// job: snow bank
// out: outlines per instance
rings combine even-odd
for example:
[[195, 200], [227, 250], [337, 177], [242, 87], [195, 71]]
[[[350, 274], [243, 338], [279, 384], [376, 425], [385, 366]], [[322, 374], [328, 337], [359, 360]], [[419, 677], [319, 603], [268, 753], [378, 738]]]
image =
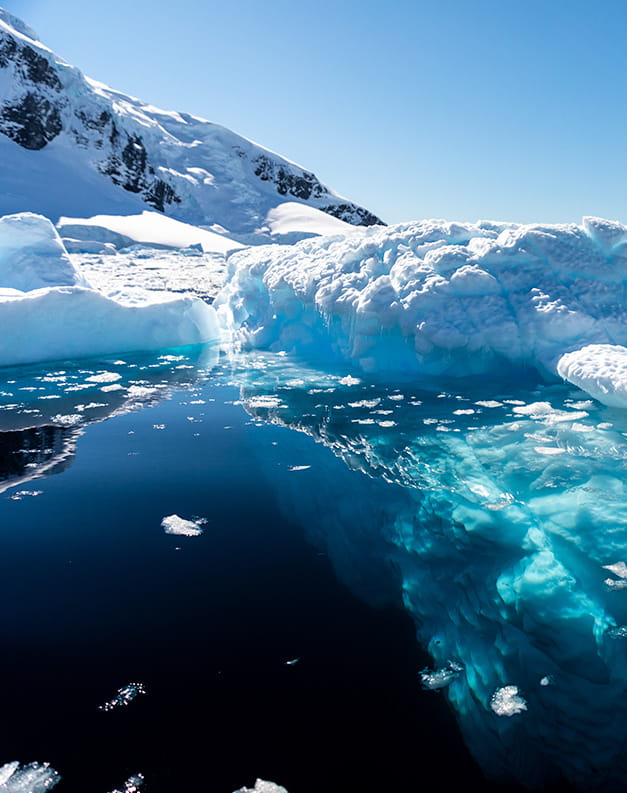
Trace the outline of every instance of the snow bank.
[[295, 202], [284, 202], [268, 212], [264, 224], [273, 238], [279, 238], [283, 241], [288, 241], [290, 237], [298, 235], [300, 240], [305, 235], [309, 236], [322, 235], [345, 234], [355, 231], [355, 227], [314, 207]]
[[123, 351], [151, 350], [214, 341], [220, 337], [214, 310], [200, 299], [190, 296], [162, 295], [150, 297], [145, 293], [132, 305], [114, 300], [88, 287], [88, 283], [73, 266], [52, 224], [43, 217], [27, 214], [0, 218], [0, 326], [3, 332], [0, 338], [0, 365], [12, 365], [38, 361], [90, 356]]
[[615, 222], [586, 217], [582, 225], [522, 225], [485, 222], [461, 224], [436, 220], [358, 230], [346, 236], [309, 239], [292, 246], [265, 246], [232, 254], [227, 281], [216, 303], [223, 322], [248, 346], [351, 361], [366, 371], [407, 371], [460, 376], [501, 370], [503, 366], [532, 367], [545, 376], [556, 378], [561, 356], [591, 344], [627, 344], [627, 312], [620, 296], [627, 267], [627, 227]]
[[168, 217], [158, 212], [145, 211], [140, 214], [130, 215], [98, 215], [87, 219], [60, 217], [58, 225], [60, 232], [69, 237], [102, 242], [110, 242], [120, 248], [133, 242], [175, 248], [183, 248], [192, 245], [201, 245], [204, 252], [224, 254], [243, 247], [240, 243], [234, 241], [229, 238]]

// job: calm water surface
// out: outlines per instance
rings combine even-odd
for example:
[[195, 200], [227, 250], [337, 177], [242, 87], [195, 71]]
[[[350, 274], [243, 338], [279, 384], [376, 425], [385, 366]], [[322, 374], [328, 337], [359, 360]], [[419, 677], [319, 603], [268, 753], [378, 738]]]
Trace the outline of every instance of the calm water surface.
[[[58, 793], [107, 793], [138, 771], [145, 775], [145, 793], [230, 792], [258, 777], [274, 780], [292, 793], [412, 791], [468, 789], [514, 791], [516, 785], [487, 782], [466, 748], [444, 692], [422, 690], [419, 673], [432, 659], [416, 640], [415, 623], [401, 606], [400, 565], [380, 554], [371, 515], [386, 500], [404, 502], [401, 465], [396, 481], [384, 462], [404, 449], [394, 412], [401, 401], [423, 403], [430, 397], [361, 380], [346, 372], [317, 372], [285, 359], [257, 356], [228, 362], [190, 351], [186, 354], [99, 360], [3, 371], [0, 375], [0, 568], [3, 716], [0, 728], [1, 761], [49, 761], [62, 775]], [[175, 514], [187, 519], [206, 518], [200, 537], [169, 535], [160, 527], [163, 517]], [[143, 683], [146, 692], [126, 706], [103, 712], [100, 707], [130, 682]], [[425, 429], [450, 420], [456, 397], [431, 394], [436, 418]], [[477, 421], [469, 411], [462, 420]]]

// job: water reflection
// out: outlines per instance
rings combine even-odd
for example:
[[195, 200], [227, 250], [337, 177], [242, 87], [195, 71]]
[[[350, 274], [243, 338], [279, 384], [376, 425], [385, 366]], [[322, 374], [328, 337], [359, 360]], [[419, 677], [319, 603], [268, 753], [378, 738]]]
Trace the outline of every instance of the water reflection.
[[430, 680], [446, 679], [445, 693], [457, 714], [468, 745], [490, 776], [512, 778], [537, 787], [562, 776], [583, 790], [620, 790], [627, 767], [622, 747], [626, 728], [627, 670], [625, 647], [627, 604], [621, 584], [627, 550], [627, 490], [624, 485], [627, 421], [623, 412], [605, 408], [562, 386], [480, 384], [474, 394], [440, 382], [420, 391], [409, 384], [388, 384], [309, 368], [261, 356], [242, 377], [241, 401], [252, 417], [307, 434], [318, 444], [306, 445], [299, 434], [289, 433], [280, 445], [264, 452], [269, 476], [289, 517], [308, 527], [313, 537], [326, 545], [341, 576], [363, 594], [375, 597], [396, 588], [415, 620], [418, 637], [434, 658]]
[[219, 354], [216, 347], [196, 346], [149, 357], [136, 354], [117, 359], [92, 359], [53, 365], [51, 369], [36, 367], [5, 368], [0, 370], [0, 493], [43, 477], [62, 472], [73, 463], [77, 442], [85, 426], [156, 404], [170, 395], [174, 389], [187, 388], [202, 381], [216, 364]]

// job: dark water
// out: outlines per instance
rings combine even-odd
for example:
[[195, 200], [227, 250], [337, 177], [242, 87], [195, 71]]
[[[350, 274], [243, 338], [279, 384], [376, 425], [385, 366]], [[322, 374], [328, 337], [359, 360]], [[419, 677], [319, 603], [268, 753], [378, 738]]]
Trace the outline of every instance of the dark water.
[[[308, 541], [299, 523], [289, 520], [268, 483], [264, 449], [283, 444], [291, 430], [252, 420], [237, 402], [240, 392], [225, 370], [215, 369], [199, 382], [193, 370], [173, 386], [172, 364], [165, 362], [152, 378], [170, 389], [157, 394], [161, 401], [93, 423], [55, 418], [28, 412], [28, 405], [7, 411], [1, 447], [5, 492], [0, 497], [0, 610], [2, 705], [0, 762], [46, 760], [62, 774], [58, 793], [107, 793], [138, 771], [145, 775], [145, 793], [230, 792], [261, 777], [282, 784], [292, 793], [480, 790], [513, 792], [515, 786], [487, 782], [465, 748], [443, 693], [421, 690], [418, 673], [430, 660], [417, 643], [411, 618], [396, 604], [372, 606], [357, 598], [338, 580], [326, 552]], [[164, 515], [207, 518], [202, 537], [167, 536], [159, 525]], [[143, 682], [147, 694], [107, 713], [98, 708], [129, 682]], [[15, 370], [4, 390], [32, 381], [41, 389], [40, 373]], [[316, 444], [303, 435], [296, 464], [307, 465]], [[51, 476], [22, 482], [47, 466]], [[136, 361], [144, 384], [151, 373]], [[43, 492], [11, 499], [23, 490]], [[85, 402], [94, 402], [94, 392], [86, 390]], [[99, 394], [105, 402], [117, 392]], [[92, 371], [113, 368], [99, 363]]]

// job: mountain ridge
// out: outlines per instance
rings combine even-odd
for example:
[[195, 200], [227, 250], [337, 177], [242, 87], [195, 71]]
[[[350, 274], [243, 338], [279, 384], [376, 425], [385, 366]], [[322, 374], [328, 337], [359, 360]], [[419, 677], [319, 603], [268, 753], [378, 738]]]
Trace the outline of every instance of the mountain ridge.
[[28, 189], [20, 185], [20, 174], [10, 170], [13, 159], [20, 162], [19, 167], [37, 171], [38, 189], [33, 189], [34, 203], [42, 202], [42, 192], [50, 193], [46, 214], [76, 215], [68, 189], [58, 190], [54, 183], [67, 178], [78, 194], [85, 193], [90, 213], [151, 208], [182, 221], [199, 225], [217, 224], [234, 233], [253, 233], [261, 227], [268, 211], [286, 200], [306, 204], [353, 225], [375, 225], [383, 222], [366, 209], [334, 193], [310, 171], [220, 125], [184, 112], [162, 110], [87, 77], [47, 48], [25, 23], [0, 8], [0, 156], [6, 164], [0, 180], [8, 194], [0, 202], [0, 211], [38, 210], [38, 206], [28, 206]]

